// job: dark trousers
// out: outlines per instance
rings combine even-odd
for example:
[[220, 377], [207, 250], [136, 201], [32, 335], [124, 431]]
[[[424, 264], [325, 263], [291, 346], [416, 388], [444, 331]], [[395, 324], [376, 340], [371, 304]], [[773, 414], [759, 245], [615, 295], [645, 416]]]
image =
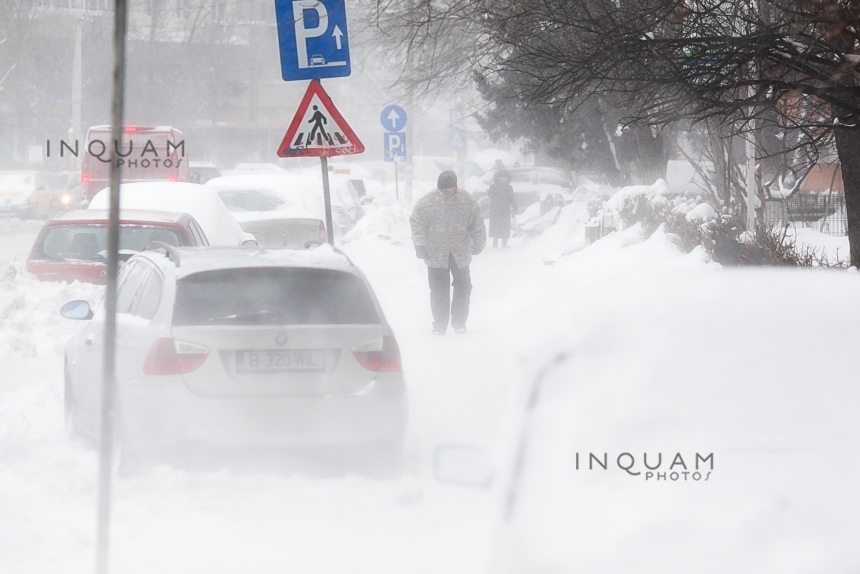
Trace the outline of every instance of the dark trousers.
[[[431, 294], [431, 309], [434, 321], [433, 325], [434, 329], [446, 330], [450, 319], [454, 326], [465, 325], [469, 313], [470, 297], [472, 286], [469, 267], [459, 268], [454, 260], [453, 256], [449, 254], [448, 268], [440, 268], [428, 267], [428, 275]], [[451, 298], [451, 285], [453, 285], [453, 302]]]

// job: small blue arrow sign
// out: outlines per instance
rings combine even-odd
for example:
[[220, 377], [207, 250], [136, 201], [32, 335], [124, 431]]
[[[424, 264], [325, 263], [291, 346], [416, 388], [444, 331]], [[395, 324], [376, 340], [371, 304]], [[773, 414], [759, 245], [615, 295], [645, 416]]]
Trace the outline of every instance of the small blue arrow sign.
[[392, 104], [384, 108], [380, 116], [380, 120], [384, 128], [390, 132], [400, 132], [405, 126], [407, 122], [407, 115], [405, 110], [401, 106]]
[[465, 123], [464, 115], [462, 111], [457, 109], [453, 109], [449, 111], [449, 125], [448, 144], [450, 148], [457, 149], [463, 149], [467, 147], [467, 133]]
[[280, 55], [283, 80], [287, 81], [350, 76], [351, 70], [345, 0], [275, 0]]
[[406, 156], [406, 136], [404, 132], [389, 132], [384, 134], [384, 141], [383, 145], [384, 151], [384, 158], [386, 162], [397, 162], [404, 161]]

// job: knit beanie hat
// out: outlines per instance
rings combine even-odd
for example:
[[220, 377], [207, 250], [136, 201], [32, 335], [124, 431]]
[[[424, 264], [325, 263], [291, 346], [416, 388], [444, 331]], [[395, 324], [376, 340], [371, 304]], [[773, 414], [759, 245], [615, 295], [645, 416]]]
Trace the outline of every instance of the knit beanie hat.
[[442, 172], [439, 176], [437, 182], [437, 186], [440, 190], [444, 189], [457, 188], [457, 177], [454, 171], [447, 170]]

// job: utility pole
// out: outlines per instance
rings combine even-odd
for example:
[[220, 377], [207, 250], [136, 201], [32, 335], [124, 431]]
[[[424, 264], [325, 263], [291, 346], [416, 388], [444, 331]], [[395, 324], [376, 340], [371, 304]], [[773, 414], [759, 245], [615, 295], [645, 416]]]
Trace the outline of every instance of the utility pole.
[[[757, 176], [756, 147], [756, 124], [755, 117], [756, 109], [753, 102], [755, 95], [755, 88], [752, 81], [757, 73], [755, 63], [751, 61], [749, 69], [750, 84], [748, 88], [748, 97], [751, 103], [748, 109], [746, 143], [745, 147], [746, 155], [746, 171], [745, 192], [746, 214], [746, 228], [748, 233], [754, 233], [756, 229], [756, 210], [759, 206]], [[751, 36], [755, 31], [753, 27], [754, 17], [758, 10], [758, 0], [751, 0], [749, 4], [750, 13], [749, 18], [748, 32]]]
[[[74, 142], [79, 142], [82, 135], [82, 117], [81, 113], [82, 99], [82, 27], [83, 11], [81, 7], [76, 20], [75, 45], [72, 86], [72, 135], [71, 140]], [[75, 168], [80, 169], [80, 158], [75, 158]]]
[[[120, 195], [121, 168], [118, 164], [116, 155], [112, 152], [109, 173], [110, 195], [109, 223], [107, 237], [107, 282], [104, 300], [105, 313], [101, 400], [101, 420], [99, 452], [99, 470], [95, 573], [108, 574], [113, 455], [116, 410], [115, 405], [116, 375], [116, 322]], [[115, 150], [120, 147], [123, 131], [127, 19], [127, 0], [115, 0], [113, 47], [114, 58], [111, 119], [111, 131]]]
[[[758, 195], [757, 174], [756, 151], [755, 139], [756, 137], [756, 123], [754, 118], [755, 108], [751, 105], [749, 109], [748, 130], [746, 141], [746, 171], [745, 192], [746, 214], [746, 228], [748, 232], [754, 233], [756, 228], [756, 210], [759, 205]], [[752, 98], [754, 90], [752, 86], [749, 89], [749, 94]]]
[[[406, 129], [405, 187], [404, 194], [407, 205], [412, 203], [413, 198], [413, 182], [414, 174], [413, 151], [416, 144], [414, 138], [414, 126], [417, 119], [417, 114], [415, 108], [415, 91], [412, 83], [413, 57], [413, 41], [407, 47], [407, 71], [406, 76], [409, 82], [406, 106], [407, 115], [413, 120], [406, 123]], [[411, 14], [414, 9], [414, 0], [407, 0], [407, 13]]]

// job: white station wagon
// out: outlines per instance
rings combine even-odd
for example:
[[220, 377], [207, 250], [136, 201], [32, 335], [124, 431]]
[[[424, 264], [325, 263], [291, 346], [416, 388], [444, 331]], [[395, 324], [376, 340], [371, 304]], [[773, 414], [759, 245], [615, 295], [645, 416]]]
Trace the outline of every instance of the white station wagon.
[[[189, 443], [228, 447], [366, 446], [398, 454], [407, 422], [407, 398], [397, 342], [367, 281], [346, 256], [326, 245], [307, 250], [246, 248], [179, 248], [163, 245], [133, 256], [122, 270], [118, 284], [117, 329], [117, 369], [118, 431], [123, 457], [148, 459], [167, 449]], [[65, 407], [70, 432], [99, 436], [104, 318], [103, 307], [93, 313], [85, 301], [67, 303], [61, 311], [66, 318], [89, 319], [89, 323], [65, 345]]]

